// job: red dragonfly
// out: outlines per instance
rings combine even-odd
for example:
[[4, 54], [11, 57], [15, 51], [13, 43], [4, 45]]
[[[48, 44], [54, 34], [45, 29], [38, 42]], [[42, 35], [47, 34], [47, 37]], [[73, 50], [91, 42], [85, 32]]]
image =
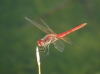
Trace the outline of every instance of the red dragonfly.
[[45, 37], [37, 41], [37, 44], [40, 51], [45, 51], [47, 47], [48, 49], [47, 55], [48, 53], [49, 55], [49, 46], [52, 42], [54, 44], [55, 48], [61, 52], [64, 50], [64, 46], [62, 42], [60, 41], [62, 40], [68, 43], [73, 45], [73, 44], [70, 39], [63, 37], [71, 33], [72, 32], [73, 32], [85, 26], [87, 23], [84, 23], [77, 26], [65, 32], [58, 34], [57, 34], [50, 29], [46, 23], [42, 20], [41, 20], [44, 24], [46, 26], [43, 26], [30, 19], [26, 17], [25, 16], [26, 19], [37, 27], [41, 30], [47, 34]]

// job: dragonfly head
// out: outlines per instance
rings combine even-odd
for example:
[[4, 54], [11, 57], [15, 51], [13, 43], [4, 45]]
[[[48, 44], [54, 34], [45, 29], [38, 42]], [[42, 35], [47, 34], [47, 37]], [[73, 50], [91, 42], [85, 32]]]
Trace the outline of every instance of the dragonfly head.
[[38, 46], [41, 47], [44, 45], [43, 42], [43, 40], [41, 39], [37, 41]]

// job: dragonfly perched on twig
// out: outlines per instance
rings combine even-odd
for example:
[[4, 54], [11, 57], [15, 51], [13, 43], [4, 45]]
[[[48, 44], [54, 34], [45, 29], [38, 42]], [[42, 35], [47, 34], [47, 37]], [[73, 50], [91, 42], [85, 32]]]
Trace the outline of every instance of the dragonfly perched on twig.
[[65, 32], [58, 34], [57, 34], [52, 30], [51, 30], [47, 24], [42, 20], [41, 20], [44, 24], [44, 26], [41, 25], [30, 19], [26, 17], [25, 16], [26, 19], [37, 27], [41, 30], [47, 34], [45, 37], [37, 41], [37, 44], [40, 51], [45, 51], [47, 47], [48, 50], [47, 55], [49, 54], [49, 46], [52, 42], [54, 44], [55, 48], [61, 52], [64, 50], [64, 46], [62, 42], [60, 41], [62, 40], [68, 43], [73, 45], [73, 44], [70, 39], [64, 37], [67, 35], [85, 26], [87, 23], [84, 23], [77, 26]]

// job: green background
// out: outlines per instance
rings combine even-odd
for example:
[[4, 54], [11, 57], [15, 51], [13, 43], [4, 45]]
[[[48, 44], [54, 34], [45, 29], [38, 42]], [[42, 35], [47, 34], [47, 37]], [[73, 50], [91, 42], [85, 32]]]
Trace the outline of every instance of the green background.
[[64, 42], [65, 48], [64, 52], [60, 52], [54, 48], [53, 44], [50, 45], [50, 55], [41, 60], [41, 70], [42, 74], [100, 74], [100, 0], [1, 0], [0, 3], [0, 74], [38, 74], [38, 68], [36, 58], [36, 54], [35, 50], [37, 45], [36, 43], [38, 39], [43, 38], [46, 34], [44, 33], [25, 19], [25, 17], [27, 17], [43, 25], [40, 19], [43, 19], [49, 26], [49, 27], [57, 33], [61, 33], [70, 29], [82, 23], [83, 23], [87, 22], [88, 24], [83, 28], [67, 36], [66, 37], [70, 38], [75, 45], [77, 45], [79, 48], [73, 46], [68, 44], [69, 43]]

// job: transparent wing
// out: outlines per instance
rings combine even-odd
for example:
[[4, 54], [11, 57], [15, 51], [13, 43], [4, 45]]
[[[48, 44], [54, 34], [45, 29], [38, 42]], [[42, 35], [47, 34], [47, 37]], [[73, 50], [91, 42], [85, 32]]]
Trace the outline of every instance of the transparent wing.
[[59, 38], [62, 40], [72, 45], [75, 44], [68, 38], [62, 37], [64, 38]]
[[59, 38], [62, 40], [74, 46], [77, 46], [68, 38], [62, 37], [64, 38]]
[[[33, 24], [37, 27], [44, 32], [48, 34], [51, 33], [51, 29], [42, 21], [44, 23], [46, 27], [43, 26], [30, 19], [26, 17], [25, 16], [26, 20], [27, 20]], [[53, 31], [52, 30], [52, 32], [53, 32]]]
[[64, 50], [64, 46], [62, 42], [60, 42], [62, 41], [58, 39], [58, 40], [54, 42], [54, 44], [55, 48], [61, 52]]
[[55, 34], [55, 32], [49, 28], [49, 27], [41, 18], [41, 20], [48, 29], [52, 34]]

